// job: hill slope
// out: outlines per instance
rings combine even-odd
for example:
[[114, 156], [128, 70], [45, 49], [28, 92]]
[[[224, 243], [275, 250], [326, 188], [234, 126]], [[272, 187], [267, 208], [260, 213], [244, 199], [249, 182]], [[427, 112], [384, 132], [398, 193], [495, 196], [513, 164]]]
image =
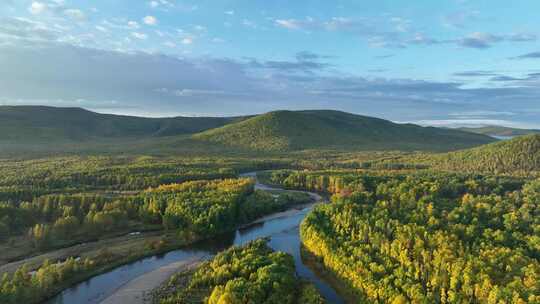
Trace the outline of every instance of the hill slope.
[[437, 155], [428, 156], [424, 162], [436, 168], [443, 169], [470, 172], [483, 172], [499, 174], [505, 173], [510, 174], [530, 175], [534, 172], [540, 172], [540, 135], [527, 135], [508, 140], [495, 143], [467, 150], [460, 151]]
[[540, 130], [528, 129], [522, 129], [514, 128], [499, 126], [484, 126], [486, 127], [471, 128], [467, 127], [459, 128], [459, 130], [480, 134], [491, 136], [508, 137], [512, 137], [533, 134], [540, 134]]
[[195, 139], [232, 146], [263, 151], [283, 151], [313, 149], [379, 150], [417, 150], [446, 151], [472, 147], [496, 141], [495, 139], [482, 135], [455, 130], [425, 127], [409, 124], [397, 124], [386, 120], [336, 111], [321, 110], [317, 111], [278, 111], [256, 116], [236, 123], [229, 124], [220, 128], [210, 130], [194, 135]]
[[241, 118], [186, 117], [162, 118], [148, 118], [102, 114], [96, 113], [79, 108], [61, 108], [38, 106], [0, 106], [0, 140], [20, 143], [27, 142], [72, 141], [86, 141], [98, 138], [116, 138], [155, 137], [190, 134], [222, 126], [228, 123], [241, 120]]

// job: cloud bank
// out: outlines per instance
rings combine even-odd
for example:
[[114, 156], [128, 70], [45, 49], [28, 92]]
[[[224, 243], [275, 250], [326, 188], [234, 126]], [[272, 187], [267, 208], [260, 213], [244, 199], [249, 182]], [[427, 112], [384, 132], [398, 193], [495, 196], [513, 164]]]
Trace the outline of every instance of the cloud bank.
[[[323, 56], [303, 51], [290, 61], [256, 61], [252, 59], [240, 60], [213, 58], [183, 58], [158, 54], [106, 51], [63, 44], [46, 44], [26, 48], [3, 46], [0, 50], [0, 90], [2, 103], [19, 104], [39, 103], [44, 100], [64, 106], [82, 106], [90, 109], [113, 112], [121, 108], [128, 112], [152, 116], [171, 116], [181, 114], [232, 115], [257, 113], [279, 109], [331, 108], [399, 120], [416, 121], [436, 118], [447, 119], [448, 113], [486, 110], [496, 114], [483, 114], [491, 119], [496, 119], [502, 115], [496, 113], [502, 108], [511, 108], [523, 112], [524, 124], [528, 122], [527, 115], [534, 116], [540, 113], [538, 102], [539, 90], [532, 74], [526, 79], [521, 79], [521, 86], [514, 87], [464, 89], [461, 82], [437, 82], [409, 79], [367, 78], [329, 72]], [[491, 75], [484, 72], [476, 72], [483, 75]]]

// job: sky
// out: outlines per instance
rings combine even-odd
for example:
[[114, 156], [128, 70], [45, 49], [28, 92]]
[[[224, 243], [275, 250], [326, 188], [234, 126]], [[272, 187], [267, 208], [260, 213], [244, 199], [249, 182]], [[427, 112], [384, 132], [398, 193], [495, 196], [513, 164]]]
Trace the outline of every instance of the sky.
[[0, 5], [0, 105], [43, 105], [87, 108], [96, 112], [156, 117], [169, 116], [228, 116], [260, 113], [281, 109], [334, 109], [398, 121], [440, 126], [483, 125], [493, 124], [526, 128], [540, 128], [540, 0], [465, 0], [365, 1], [341, 0], [190, 0], [38, 0], [1, 0]]

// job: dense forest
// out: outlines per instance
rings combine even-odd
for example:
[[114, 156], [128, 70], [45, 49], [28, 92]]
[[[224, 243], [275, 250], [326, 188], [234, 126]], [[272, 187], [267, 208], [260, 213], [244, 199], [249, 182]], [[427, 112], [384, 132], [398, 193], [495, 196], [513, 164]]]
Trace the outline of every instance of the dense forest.
[[503, 193], [507, 191], [519, 190], [526, 181], [519, 177], [488, 175], [441, 172], [430, 170], [416, 170], [410, 169], [390, 170], [376, 169], [378, 170], [362, 169], [335, 169], [333, 170], [305, 170], [301, 171], [291, 170], [278, 170], [263, 172], [258, 175], [261, 180], [267, 183], [272, 184], [279, 185], [289, 189], [305, 189], [310, 191], [334, 194], [354, 191], [366, 188], [371, 189], [375, 189], [378, 184], [385, 183], [394, 180], [402, 181], [410, 178], [430, 179], [435, 180], [441, 178], [448, 180], [449, 186], [457, 193], [473, 192], [479, 194], [484, 194], [490, 192]]
[[[73, 258], [69, 258], [68, 260], [56, 263], [55, 264], [46, 259], [39, 269], [32, 273], [25, 265], [12, 274], [4, 273], [0, 283], [0, 297], [5, 304], [36, 303], [40, 303], [58, 291], [59, 286], [66, 286], [66, 282], [76, 282], [76, 278], [84, 278], [84, 273], [93, 271], [97, 266], [95, 260], [87, 259], [81, 260]], [[102, 264], [108, 258], [104, 256], [100, 257]]]
[[540, 210], [538, 206], [540, 198], [540, 181], [522, 181], [518, 179], [439, 173], [393, 174], [357, 172], [304, 172], [280, 171], [266, 177], [277, 183], [296, 188], [304, 188], [334, 193], [331, 204], [319, 206], [307, 216], [301, 227], [301, 237], [307, 251], [319, 259], [324, 266], [350, 289], [360, 302], [387, 303], [533, 303], [540, 301]]
[[[28, 234], [38, 248], [46, 248], [53, 239], [72, 238], [74, 233], [95, 236], [110, 230], [126, 227], [133, 221], [151, 224], [162, 225], [168, 229], [181, 229], [189, 231], [199, 232], [201, 226], [207, 226], [205, 233], [215, 233], [233, 225], [239, 217], [239, 206], [253, 190], [252, 180], [247, 179], [238, 179], [234, 180], [198, 181], [161, 186], [155, 189], [149, 189], [137, 195], [111, 198], [101, 195], [84, 195], [79, 194], [71, 195], [51, 195], [41, 196], [30, 202], [23, 202], [16, 206], [5, 204], [0, 208], [0, 225], [4, 230], [3, 236], [22, 232], [29, 227]], [[213, 225], [223, 225], [218, 228]], [[189, 205], [185, 207], [187, 200]]]
[[171, 183], [179, 183], [185, 181], [236, 177], [241, 172], [283, 167], [290, 164], [291, 160], [269, 159], [219, 158], [163, 157], [141, 156], [122, 156], [118, 157], [104, 156], [71, 156], [64, 157], [21, 160], [0, 160], [0, 201], [12, 201], [29, 200], [38, 195], [53, 193], [70, 193], [90, 191], [134, 191]]
[[194, 271], [183, 272], [173, 276], [165, 286], [157, 292], [154, 298], [156, 303], [165, 304], [181, 303], [236, 304], [246, 303], [275, 304], [321, 304], [325, 302], [313, 286], [298, 279], [295, 273], [294, 261], [291, 256], [281, 252], [273, 252], [266, 244], [266, 240], [258, 240], [241, 247], [233, 247], [219, 254], [210, 261], [203, 264]]
[[446, 170], [475, 173], [486, 173], [504, 175], [539, 176], [540, 168], [540, 134], [524, 136], [471, 149], [441, 154], [430, 154], [418, 155], [411, 157], [406, 157], [400, 161], [410, 163], [423, 164], [438, 170]]

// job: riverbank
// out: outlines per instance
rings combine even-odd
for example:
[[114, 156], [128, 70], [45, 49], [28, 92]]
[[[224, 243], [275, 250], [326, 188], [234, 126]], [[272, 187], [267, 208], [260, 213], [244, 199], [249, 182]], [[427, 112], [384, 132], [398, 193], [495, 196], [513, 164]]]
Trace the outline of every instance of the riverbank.
[[[51, 300], [64, 291], [80, 283], [99, 275], [107, 273], [119, 267], [141, 260], [145, 258], [164, 254], [200, 243], [209, 240], [219, 237], [219, 235], [214, 235], [202, 237], [200, 236], [191, 236], [189, 239], [179, 238], [176, 234], [170, 233], [169, 234], [152, 237], [150, 238], [142, 237], [136, 242], [125, 244], [113, 245], [104, 249], [96, 249], [98, 254], [103, 250], [110, 252], [121, 252], [110, 262], [100, 265], [96, 268], [78, 275], [58, 284], [53, 291], [44, 298], [43, 301]], [[240, 228], [236, 228], [222, 233], [224, 235], [235, 231]], [[99, 244], [95, 244], [96, 248], [102, 247]], [[54, 302], [45, 302], [48, 303], [56, 303]], [[150, 246], [158, 246], [155, 248]], [[255, 221], [249, 224], [254, 224]]]
[[143, 304], [151, 302], [152, 291], [160, 286], [168, 280], [173, 274], [183, 271], [189, 271], [194, 269], [199, 266], [199, 264], [208, 258], [208, 256], [198, 256], [189, 260], [172, 263], [164, 266], [140, 276], [135, 279], [130, 281], [118, 289], [111, 295], [101, 302], [101, 304], [122, 304], [126, 303], [133, 304]]
[[[123, 303], [138, 304], [147, 303], [143, 295], [160, 286], [160, 285], [174, 274], [183, 271], [188, 270], [192, 267], [196, 267], [204, 258], [194, 258], [194, 261], [182, 262], [175, 262], [164, 266], [146, 274], [142, 275], [123, 286], [114, 292], [114, 293], [101, 303], [104, 304], [118, 304]], [[240, 230], [248, 228], [255, 225], [276, 219], [292, 216], [300, 211], [311, 207], [320, 202], [319, 200], [310, 203], [298, 205], [292, 208], [282, 212], [278, 212], [261, 218], [239, 227]], [[176, 269], [176, 271], [170, 271]]]
[[20, 267], [25, 264], [27, 264], [29, 270], [33, 270], [39, 267], [45, 260], [56, 261], [61, 261], [71, 257], [91, 258], [97, 254], [99, 250], [106, 248], [113, 253], [122, 254], [130, 250], [136, 250], [143, 246], [145, 242], [159, 241], [164, 232], [161, 231], [152, 231], [154, 232], [143, 233], [136, 235], [127, 235], [91, 242], [81, 244], [51, 251], [40, 255], [9, 263], [0, 266], [0, 277], [5, 273], [13, 273]]
[[352, 304], [359, 303], [358, 297], [341, 279], [330, 270], [326, 268], [318, 256], [315, 255], [302, 245], [301, 246], [301, 257], [305, 264], [321, 278], [326, 282], [342, 297], [343, 301], [347, 304]]
[[[57, 284], [49, 293], [44, 295], [38, 302], [43, 303], [49, 303], [48, 301], [52, 299], [65, 290], [99, 275], [109, 272], [117, 268], [148, 257], [163, 254], [200, 241], [202, 239], [194, 239], [188, 241], [184, 239], [178, 239], [171, 235], [165, 235], [169, 240], [166, 244], [155, 248], [148, 247], [148, 244], [152, 244], [147, 237], [140, 240], [144, 243], [138, 242], [135, 244], [127, 244], [125, 249], [123, 245], [114, 246], [110, 248], [99, 249], [98, 254], [102, 254], [103, 250], [109, 255], [114, 249], [123, 250], [125, 255], [113, 257], [112, 259], [107, 262], [87, 271], [81, 272], [72, 277]], [[165, 239], [163, 235], [157, 238], [159, 243]]]

